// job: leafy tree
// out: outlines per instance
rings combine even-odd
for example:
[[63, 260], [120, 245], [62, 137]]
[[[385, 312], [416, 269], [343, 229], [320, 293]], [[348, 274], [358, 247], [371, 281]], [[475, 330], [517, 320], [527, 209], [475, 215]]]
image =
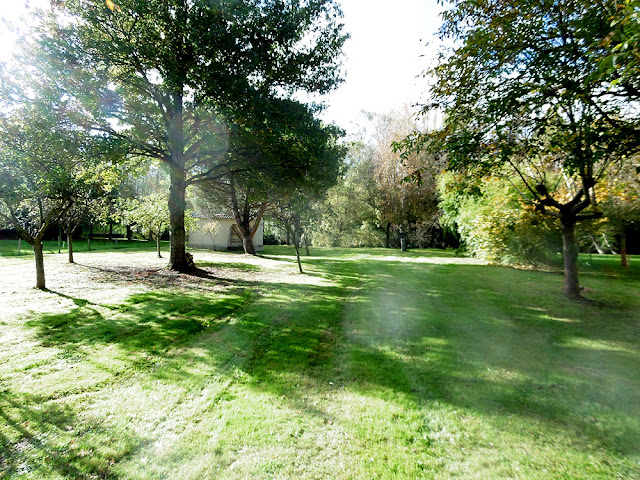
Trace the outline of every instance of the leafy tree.
[[617, 1], [611, 0], [605, 3], [609, 16], [605, 19], [609, 21], [610, 31], [603, 40], [592, 48], [592, 61], [600, 66], [601, 73], [604, 78], [611, 81], [616, 87], [615, 94], [621, 97], [634, 101], [640, 100], [640, 0]]
[[437, 163], [434, 156], [423, 153], [406, 155], [402, 163], [393, 147], [394, 143], [400, 141], [421, 126], [406, 106], [404, 109], [373, 117], [373, 131], [370, 150], [372, 157], [374, 177], [378, 193], [376, 197], [380, 216], [379, 223], [386, 228], [385, 247], [389, 247], [392, 227], [396, 227], [400, 234], [400, 242], [402, 249], [406, 248], [408, 232], [410, 228], [416, 233], [416, 225], [438, 225], [437, 219], [439, 212], [437, 203], [435, 175], [441, 168]]
[[305, 230], [313, 221], [313, 203], [317, 200], [311, 192], [304, 192], [299, 190], [286, 196], [281, 196], [273, 206], [270, 213], [278, 222], [286, 232], [288, 238], [292, 238], [296, 254], [297, 261], [300, 273], [304, 274], [300, 257], [300, 252], [301, 240], [304, 234], [307, 255], [309, 255], [308, 234]]
[[[105, 3], [101, 0], [70, 0], [58, 5], [55, 16], [39, 33], [41, 48], [53, 73], [49, 77], [67, 85], [67, 94], [84, 106], [86, 115], [77, 120], [126, 147], [130, 154], [158, 159], [170, 168], [171, 267], [182, 272], [195, 268], [186, 252], [184, 217], [187, 186], [209, 178], [219, 178], [234, 170], [226, 153], [227, 127], [230, 122], [241, 122], [251, 117], [255, 98], [269, 98], [301, 90], [324, 93], [339, 83], [341, 75], [337, 60], [346, 37], [341, 33], [340, 10], [333, 0], [294, 1], [286, 0], [121, 0]], [[92, 81], [99, 76], [102, 82]]]
[[433, 149], [446, 151], [451, 168], [473, 176], [499, 171], [508, 165], [523, 184], [522, 196], [541, 213], [556, 217], [562, 233], [565, 278], [564, 294], [572, 298], [580, 298], [575, 235], [575, 223], [602, 216], [596, 209], [595, 187], [613, 163], [637, 151], [640, 143], [640, 115], [626, 104], [626, 84], [612, 74], [603, 73], [593, 58], [609, 54], [604, 42], [611, 32], [611, 20], [620, 12], [612, 9], [613, 3], [601, 0], [594, 2], [566, 0], [454, 0], [451, 9], [443, 14], [444, 21], [440, 36], [457, 44], [452, 50], [443, 52], [438, 66], [432, 70], [435, 80], [426, 110], [440, 109], [445, 112], [444, 126], [439, 132], [429, 135], [415, 135], [407, 138], [404, 145], [408, 152], [419, 150], [427, 143]]
[[620, 242], [621, 266], [627, 268], [629, 264], [627, 256], [626, 233], [627, 229], [630, 225], [640, 223], [640, 160], [636, 159], [625, 163], [619, 169], [608, 176], [601, 189], [601, 200], [600, 205], [609, 223], [620, 236]]
[[326, 126], [317, 118], [313, 109], [301, 103], [289, 100], [273, 99], [267, 102], [261, 102], [252, 119], [241, 124], [233, 124], [230, 130], [228, 155], [235, 171], [216, 179], [201, 182], [203, 194], [211, 203], [227, 207], [233, 214], [243, 241], [245, 253], [256, 254], [252, 238], [269, 204], [273, 204], [302, 190], [319, 193], [325, 190], [334, 183], [344, 154], [343, 148], [336, 143], [342, 132], [332, 125]]
[[[161, 246], [160, 240], [163, 233], [170, 225], [170, 217], [167, 200], [167, 195], [162, 193], [155, 193], [144, 197], [139, 198], [121, 199], [117, 200], [117, 212], [116, 217], [123, 223], [127, 225], [132, 225], [139, 233], [145, 235], [149, 232], [156, 237], [157, 257], [162, 258], [160, 246]], [[187, 231], [193, 228], [195, 221], [187, 210], [185, 218], [185, 226]]]
[[550, 264], [562, 243], [550, 217], [539, 217], [532, 205], [524, 201], [513, 184], [507, 178], [493, 175], [480, 178], [469, 178], [460, 173], [445, 172], [440, 176], [438, 188], [441, 207], [443, 211], [442, 222], [458, 232], [467, 251], [477, 257], [492, 263], [500, 263], [538, 266], [542, 264]]
[[47, 229], [61, 219], [73, 206], [76, 197], [79, 161], [81, 157], [65, 135], [63, 106], [53, 104], [35, 98], [31, 103], [17, 107], [4, 104], [3, 114], [0, 118], [0, 219], [14, 227], [21, 237], [33, 247], [36, 267], [36, 288], [44, 289], [46, 285], [42, 241]]
[[[196, 206], [204, 212], [221, 213], [232, 212], [242, 240], [244, 252], [255, 256], [256, 252], [253, 238], [258, 229], [268, 205], [268, 194], [255, 189], [251, 184], [246, 184], [233, 173], [216, 181], [204, 182], [199, 185], [195, 200]], [[213, 224], [211, 228], [218, 228]]]
[[349, 145], [345, 165], [336, 185], [329, 189], [322, 200], [315, 207], [314, 243], [321, 245], [345, 247], [384, 246], [384, 239], [379, 227], [379, 212], [377, 208], [377, 189], [374, 177], [374, 171], [369, 148], [361, 142], [354, 142]]
[[75, 194], [73, 204], [60, 219], [60, 224], [67, 238], [68, 260], [69, 263], [74, 263], [74, 257], [73, 236], [79, 226], [90, 214], [90, 203], [92, 199], [85, 197], [80, 194]]

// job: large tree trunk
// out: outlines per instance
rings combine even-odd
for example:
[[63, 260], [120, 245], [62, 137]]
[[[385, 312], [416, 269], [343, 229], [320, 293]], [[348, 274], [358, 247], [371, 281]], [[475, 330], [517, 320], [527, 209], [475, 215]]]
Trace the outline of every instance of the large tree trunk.
[[575, 222], [570, 219], [561, 221], [561, 225], [563, 244], [564, 276], [564, 296], [575, 299], [581, 298], [578, 275], [578, 251], [575, 239]]
[[168, 124], [168, 140], [171, 156], [169, 163], [170, 167], [170, 193], [169, 198], [170, 224], [170, 260], [169, 267], [173, 270], [188, 273], [196, 269], [192, 256], [186, 252], [186, 233], [184, 220], [186, 205], [186, 173], [185, 168], [186, 162], [185, 153], [186, 143], [184, 127], [183, 110], [184, 92], [180, 90], [172, 93], [172, 110], [170, 114], [170, 120]]
[[172, 165], [170, 175], [170, 186], [169, 205], [171, 229], [170, 244], [170, 261], [169, 265], [170, 269], [181, 272], [190, 272], [195, 269], [195, 265], [191, 256], [186, 251], [186, 234], [184, 218], [184, 214], [186, 207], [186, 186], [185, 173], [183, 168], [178, 166]]
[[40, 239], [36, 239], [33, 245], [36, 269], [36, 288], [37, 288], [42, 290], [46, 288], [45, 283], [45, 276], [43, 254], [43, 247], [42, 243]]
[[232, 204], [234, 204], [233, 210], [234, 216], [239, 233], [242, 238], [244, 253], [251, 255], [255, 255], [257, 254], [253, 240], [252, 229], [248, 218], [244, 218], [240, 214], [237, 208], [236, 203], [232, 201]]
[[242, 236], [243, 246], [245, 254], [253, 255], [257, 254], [253, 240], [253, 239], [250, 234], [244, 233], [247, 231], [243, 229], [239, 229], [241, 232]]
[[68, 262], [70, 263], [74, 263], [73, 252], [73, 242], [72, 233], [68, 231], [67, 235], [68, 251]]

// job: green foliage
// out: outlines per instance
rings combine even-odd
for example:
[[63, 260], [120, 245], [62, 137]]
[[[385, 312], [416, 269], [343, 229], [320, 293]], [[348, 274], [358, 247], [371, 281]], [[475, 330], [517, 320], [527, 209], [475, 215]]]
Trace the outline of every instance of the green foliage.
[[625, 162], [615, 171], [610, 172], [602, 186], [602, 192], [600, 193], [601, 201], [600, 205], [604, 212], [606, 217], [615, 227], [619, 228], [625, 224], [640, 223], [640, 177], [639, 173], [640, 165], [640, 158], [636, 157], [635, 159]]
[[379, 217], [376, 205], [376, 188], [373, 176], [373, 168], [370, 158], [366, 156], [367, 149], [361, 144], [356, 144], [351, 146], [344, 173], [339, 177], [337, 185], [329, 189], [323, 201], [317, 205], [316, 221], [314, 225], [313, 244], [329, 246], [351, 247], [380, 246], [384, 245], [384, 237], [378, 226]]
[[339, 54], [346, 37], [342, 34], [341, 11], [333, 1], [248, 0], [244, 1], [121, 0], [109, 6], [101, 0], [73, 0], [55, 5], [54, 11], [35, 36], [44, 60], [41, 69], [51, 82], [60, 86], [68, 97], [83, 107], [74, 122], [104, 137], [118, 152], [156, 159], [170, 166], [171, 268], [187, 271], [194, 267], [186, 255], [184, 215], [186, 207], [185, 191], [188, 185], [207, 179], [218, 179], [244, 167], [233, 163], [237, 156], [230, 155], [229, 130], [262, 120], [263, 109], [278, 103], [300, 91], [326, 93], [341, 81]]
[[607, 78], [614, 78], [610, 81], [614, 87], [620, 88], [621, 94], [633, 101], [637, 101], [640, 97], [640, 0], [627, 0], [623, 2], [608, 1], [608, 7], [611, 14], [608, 18], [610, 26], [610, 31], [599, 46], [605, 49], [604, 56], [601, 50], [597, 49], [593, 52], [594, 61], [598, 63], [601, 70], [601, 74]]
[[[253, 116], [232, 124], [229, 133], [229, 156], [233, 165], [230, 170], [236, 181], [246, 189], [250, 189], [268, 200], [270, 195], [285, 195], [298, 189], [303, 189], [314, 195], [320, 194], [335, 183], [336, 177], [345, 155], [345, 149], [337, 142], [345, 134], [335, 125], [325, 125], [317, 116], [317, 110], [302, 103], [287, 99], [273, 99], [255, 98], [252, 107]], [[229, 180], [225, 175], [211, 181], [224, 189]]]
[[[120, 198], [115, 201], [115, 212], [112, 217], [116, 221], [124, 225], [129, 225], [134, 227], [138, 233], [144, 236], [151, 231], [157, 236], [161, 235], [169, 227], [170, 219], [168, 204], [168, 195], [160, 193], [156, 193], [140, 198]], [[191, 211], [187, 210], [185, 217], [185, 227], [188, 232], [195, 228], [196, 220], [191, 216]]]
[[169, 225], [170, 220], [166, 194], [154, 194], [140, 199], [135, 198], [131, 199], [118, 199], [116, 209], [116, 220], [125, 225], [133, 225], [139, 233], [145, 235], [150, 231], [159, 236]]
[[438, 65], [429, 72], [435, 79], [424, 111], [439, 110], [444, 111], [444, 124], [442, 130], [424, 135], [410, 135], [404, 143], [405, 156], [425, 147], [437, 152], [446, 152], [450, 168], [471, 175], [493, 175], [508, 167], [523, 185], [523, 197], [534, 204], [537, 211], [557, 218], [562, 230], [565, 267], [565, 295], [574, 298], [580, 297], [574, 225], [579, 222], [601, 217], [594, 189], [614, 163], [633, 155], [640, 150], [640, 110], [628, 106], [630, 81], [621, 81], [614, 69], [602, 69], [599, 60], [608, 55], [607, 42], [618, 15], [625, 10], [612, 1], [559, 0], [545, 1], [515, 0], [455, 0], [444, 14], [440, 37], [456, 46], [442, 50]]
[[556, 254], [560, 251], [561, 241], [558, 229], [548, 217], [540, 215], [531, 205], [525, 204], [511, 183], [502, 178], [488, 177], [483, 179], [471, 180], [461, 175], [446, 173], [441, 176], [439, 185], [440, 205], [443, 211], [443, 222], [450, 227], [457, 229], [466, 248], [470, 254], [491, 263], [500, 263], [537, 266], [543, 264], [550, 264], [556, 260]]
[[94, 173], [100, 161], [93, 156], [87, 132], [70, 126], [70, 119], [74, 114], [74, 106], [48, 89], [40, 89], [40, 78], [30, 78], [24, 69], [17, 69], [3, 78], [0, 105], [0, 219], [17, 229], [20, 235], [32, 245], [41, 240], [47, 228], [58, 220], [76, 204], [80, 205], [104, 190], [95, 181]]

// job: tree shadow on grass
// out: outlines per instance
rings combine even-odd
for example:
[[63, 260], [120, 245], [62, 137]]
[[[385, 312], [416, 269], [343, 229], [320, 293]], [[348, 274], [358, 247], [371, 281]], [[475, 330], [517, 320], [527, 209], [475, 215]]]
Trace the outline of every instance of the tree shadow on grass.
[[[0, 432], [3, 452], [0, 456], [1, 473], [5, 471], [11, 474], [29, 469], [39, 472], [59, 471], [63, 478], [117, 478], [113, 468], [144, 446], [144, 442], [131, 436], [126, 430], [128, 423], [115, 411], [115, 419], [97, 423], [89, 419], [79, 419], [70, 406], [76, 393], [102, 391], [113, 386], [139, 372], [160, 379], [163, 374], [155, 371], [160, 364], [173, 372], [173, 380], [181, 382], [198, 381], [203, 385], [211, 377], [196, 376], [182, 363], [171, 364], [173, 352], [192, 343], [205, 330], [214, 331], [225, 325], [256, 296], [251, 290], [235, 289], [220, 295], [179, 294], [160, 291], [132, 295], [123, 304], [105, 306], [60, 294], [76, 304], [67, 313], [39, 315], [25, 323], [32, 328], [42, 347], [59, 349], [66, 357], [73, 356], [75, 368], [64, 371], [65, 379], [59, 377], [60, 367], [45, 368], [37, 373], [40, 382], [47, 387], [48, 397], [13, 393], [7, 389], [0, 394]], [[211, 356], [221, 356], [227, 345], [210, 344], [206, 346]], [[78, 374], [83, 379], [76, 384], [73, 377]], [[99, 374], [96, 380], [88, 383], [95, 372]], [[36, 474], [36, 478], [46, 478], [47, 474]], [[53, 373], [52, 380], [45, 379], [49, 373]]]
[[0, 478], [25, 475], [31, 478], [48, 478], [52, 475], [62, 478], [120, 478], [113, 468], [136, 453], [144, 444], [142, 440], [125, 431], [115, 432], [102, 423], [92, 423], [79, 419], [77, 415], [69, 406], [55, 402], [30, 394], [14, 394], [6, 390], [0, 393]]
[[[320, 407], [311, 405], [295, 385], [304, 378], [318, 393], [341, 387], [370, 396], [404, 400], [419, 409], [433, 400], [506, 421], [514, 416], [544, 424], [546, 431], [564, 435], [568, 432], [577, 439], [573, 447], [588, 452], [598, 447], [615, 454], [632, 455], [640, 448], [640, 399], [638, 394], [640, 359], [637, 350], [625, 351], [621, 346], [638, 336], [638, 321], [609, 303], [605, 311], [618, 319], [614, 327], [600, 305], [582, 305], [562, 298], [553, 278], [545, 273], [479, 266], [398, 264], [381, 266], [379, 261], [358, 261], [359, 274], [343, 262], [329, 260], [331, 273], [345, 282], [336, 287], [278, 285], [270, 298], [270, 310], [251, 309], [233, 325], [250, 340], [245, 346], [246, 362], [240, 367], [249, 375], [255, 389], [267, 391], [315, 417], [329, 417]], [[349, 291], [357, 278], [366, 283], [362, 291]], [[327, 263], [322, 260], [312, 260], [319, 266]], [[348, 296], [347, 311], [342, 309]]]
[[[193, 363], [217, 362], [244, 371], [255, 389], [273, 394], [314, 417], [328, 417], [321, 407], [309, 403], [295, 386], [302, 378], [311, 383], [317, 392], [326, 392], [330, 383], [370, 396], [404, 399], [418, 410], [434, 400], [499, 419], [515, 416], [542, 422], [553, 432], [571, 432], [578, 440], [573, 447], [591, 452], [596, 444], [606, 451], [630, 455], [640, 449], [638, 381], [633, 372], [640, 371], [637, 350], [625, 351], [619, 346], [637, 337], [639, 323], [612, 304], [603, 316], [602, 306], [576, 304], [561, 298], [559, 288], [543, 274], [495, 267], [403, 264], [364, 260], [356, 263], [330, 260], [309, 260], [319, 269], [325, 269], [337, 285], [317, 286], [272, 283], [262, 287], [260, 298], [245, 288], [218, 300], [198, 294], [154, 292], [131, 296], [114, 315], [105, 315], [98, 305], [79, 305], [68, 315], [47, 315], [29, 323], [46, 343], [72, 348], [87, 344], [117, 344], [128, 352], [164, 352], [173, 347], [190, 344], [206, 327], [225, 334], [222, 343], [200, 343], [201, 355]], [[176, 382], [191, 374], [178, 364], [154, 374]], [[609, 317], [619, 317], [619, 328], [612, 328]], [[361, 291], [353, 288], [364, 282]]]
[[26, 322], [26, 326], [35, 329], [44, 346], [63, 346], [68, 348], [75, 346], [98, 344], [102, 345], [117, 344], [126, 351], [133, 352], [161, 353], [172, 347], [188, 341], [192, 336], [226, 318], [244, 306], [253, 296], [252, 291], [236, 289], [216, 298], [196, 294], [161, 292], [151, 292], [132, 295], [122, 304], [115, 306], [101, 306], [84, 300], [53, 292], [65, 298], [70, 298], [78, 306], [67, 313], [56, 314], [45, 314]]

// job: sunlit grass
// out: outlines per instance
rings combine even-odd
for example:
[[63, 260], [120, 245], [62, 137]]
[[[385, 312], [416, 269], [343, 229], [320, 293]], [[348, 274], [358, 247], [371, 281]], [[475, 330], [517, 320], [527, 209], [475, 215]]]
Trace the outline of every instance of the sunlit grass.
[[[86, 239], [73, 241], [73, 252], [104, 251], [116, 250], [119, 251], [156, 251], [157, 247], [155, 241], [151, 242], [138, 240], [133, 240], [129, 241], [125, 239], [112, 240], [104, 239], [94, 239], [89, 243]], [[33, 256], [33, 248], [25, 241], [21, 241], [20, 246], [18, 240], [0, 240], [0, 257], [25, 256]], [[59, 244], [58, 241], [43, 241], [43, 251], [48, 254], [57, 253], [66, 254], [68, 251], [66, 241]], [[168, 252], [170, 242], [164, 241], [160, 244], [163, 252]]]
[[[640, 266], [635, 258], [629, 273], [619, 269], [616, 257], [581, 258], [585, 294], [592, 302], [575, 302], [562, 298], [562, 274], [463, 263], [450, 252], [428, 251], [399, 252], [380, 249], [312, 249], [310, 257], [301, 257], [309, 275], [297, 275], [292, 247], [267, 247], [260, 260], [235, 254], [194, 252], [197, 264], [216, 273], [185, 285], [139, 285], [114, 276], [109, 284], [94, 282], [83, 264], [61, 270], [84, 288], [60, 285], [50, 292], [20, 291], [8, 287], [0, 300], [26, 306], [0, 323], [0, 478], [133, 478], [137, 479], [268, 478], [640, 478], [640, 325]], [[98, 252], [100, 262], [123, 262], [119, 252]], [[2, 271], [22, 276], [24, 268], [12, 258]], [[125, 262], [144, 264], [150, 253], [129, 253]], [[49, 279], [59, 273], [52, 266]]]

